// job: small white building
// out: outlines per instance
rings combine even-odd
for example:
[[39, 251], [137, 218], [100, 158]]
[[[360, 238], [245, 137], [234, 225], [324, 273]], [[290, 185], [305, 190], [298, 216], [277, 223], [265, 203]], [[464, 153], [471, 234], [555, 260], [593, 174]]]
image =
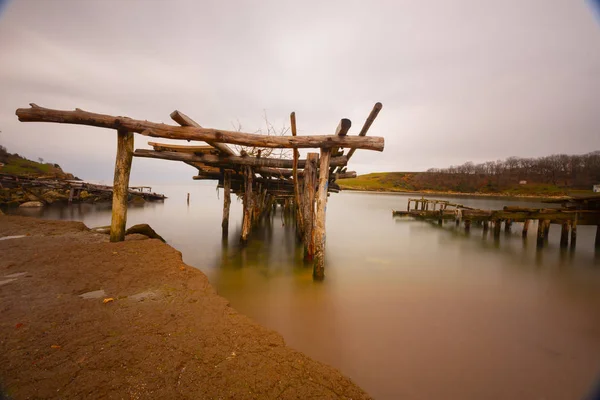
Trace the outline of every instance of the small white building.
[[593, 192], [598, 193], [600, 193], [600, 184], [595, 184], [597, 185], [593, 185]]

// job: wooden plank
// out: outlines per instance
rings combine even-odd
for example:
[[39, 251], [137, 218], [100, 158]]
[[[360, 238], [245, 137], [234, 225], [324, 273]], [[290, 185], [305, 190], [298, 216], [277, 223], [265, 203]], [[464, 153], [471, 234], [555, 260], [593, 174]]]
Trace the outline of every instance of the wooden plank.
[[246, 244], [248, 239], [252, 223], [253, 196], [253, 191], [252, 187], [253, 183], [253, 173], [251, 167], [245, 167], [244, 172], [245, 184], [245, 188], [243, 200], [243, 216], [241, 237], [240, 240], [242, 244]]
[[[293, 149], [293, 161], [292, 170], [294, 186], [294, 194], [296, 214], [296, 233], [299, 238], [302, 238], [303, 234], [304, 226], [301, 202], [300, 187], [298, 177], [298, 169], [299, 153], [298, 149]], [[292, 136], [297, 136], [297, 131], [295, 111], [290, 114], [290, 123]]]
[[114, 174], [111, 223], [110, 234], [110, 242], [116, 242], [123, 241], [125, 236], [127, 213], [128, 189], [132, 159], [134, 140], [133, 133], [123, 129], [117, 131], [117, 151]]
[[317, 167], [318, 153], [308, 153], [306, 165], [304, 169], [304, 182], [303, 195], [304, 197], [302, 201], [303, 209], [304, 233], [304, 259], [312, 262], [314, 254], [314, 240], [313, 236], [314, 216], [315, 188]]
[[[382, 104], [378, 101], [374, 106], [369, 115], [365, 121], [361, 130], [358, 135], [360, 137], [366, 136], [369, 129], [378, 115], [382, 108]], [[354, 149], [350, 149], [347, 155], [348, 159], [350, 159], [356, 150], [356, 148], [352, 148]]]
[[[177, 110], [176, 110], [169, 115], [174, 121], [178, 123], [182, 126], [191, 126], [189, 127], [203, 128], [199, 124], [186, 115]], [[223, 143], [219, 143], [211, 141], [206, 141], [209, 145], [213, 147], [217, 150], [224, 154], [229, 155], [235, 155], [235, 153], [230, 147]]]
[[23, 108], [17, 109], [16, 114], [21, 122], [48, 122], [85, 125], [114, 129], [125, 129], [129, 131], [152, 137], [161, 137], [171, 139], [196, 140], [219, 143], [227, 143], [245, 146], [276, 148], [323, 148], [346, 147], [379, 151], [384, 151], [384, 139], [380, 137], [358, 137], [326, 135], [300, 136], [277, 136], [228, 131], [210, 128], [184, 127], [133, 119], [128, 117], [118, 117], [88, 112], [78, 109], [71, 111], [55, 110], [40, 107], [32, 103], [30, 108]]
[[316, 212], [314, 229], [315, 247], [313, 273], [313, 278], [318, 280], [324, 279], [324, 266], [325, 252], [326, 230], [326, 214], [327, 196], [329, 180], [329, 161], [331, 157], [331, 149], [321, 149], [320, 158], [319, 175], [318, 190], [316, 200]]
[[151, 146], [157, 151], [168, 151], [188, 153], [218, 153], [217, 149], [211, 146], [207, 145], [180, 145], [161, 143], [153, 142], [151, 141], [147, 144]]
[[[157, 151], [145, 149], [136, 149], [134, 153], [134, 157], [141, 157], [163, 159], [175, 161], [196, 162], [213, 166], [218, 166], [222, 167], [235, 166], [269, 167], [282, 168], [293, 168], [293, 160], [286, 159], [266, 158], [216, 155], [200, 154], [193, 154], [165, 151]], [[336, 165], [346, 165], [347, 161], [346, 157], [342, 156], [333, 158], [331, 162]], [[304, 168], [306, 160], [298, 160], [298, 167]]]
[[224, 172], [224, 201], [222, 223], [222, 238], [226, 241], [228, 237], [229, 218], [231, 199], [231, 194], [230, 196], [231, 188], [231, 171], [228, 170]]

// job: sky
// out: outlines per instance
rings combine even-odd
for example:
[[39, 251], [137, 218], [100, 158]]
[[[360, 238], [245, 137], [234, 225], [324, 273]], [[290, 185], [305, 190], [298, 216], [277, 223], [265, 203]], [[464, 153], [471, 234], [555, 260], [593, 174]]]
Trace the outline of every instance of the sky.
[[[82, 178], [108, 183], [112, 182], [116, 148], [115, 131], [85, 126], [18, 122], [15, 110], [32, 102], [47, 108], [84, 110], [168, 123], [171, 111], [179, 109], [207, 128], [232, 129], [238, 122], [247, 133], [264, 127], [264, 113], [277, 128], [289, 124], [289, 112], [296, 111], [299, 135], [334, 133], [340, 118], [348, 118], [354, 123], [349, 134], [357, 134], [375, 102], [383, 102], [383, 108], [368, 135], [385, 137], [384, 153], [360, 150], [353, 156], [349, 169], [362, 173], [381, 171], [421, 171], [429, 168], [500, 159], [511, 156], [534, 157], [557, 153], [579, 154], [600, 149], [600, 13], [586, 0], [327, 1], [323, 0], [213, 1], [181, 0], [12, 0], [0, 5], [0, 143], [12, 151], [33, 159], [41, 157]], [[190, 182], [195, 170], [180, 162], [134, 158], [131, 181], [136, 184]], [[135, 148], [148, 148], [149, 138], [135, 134]]]

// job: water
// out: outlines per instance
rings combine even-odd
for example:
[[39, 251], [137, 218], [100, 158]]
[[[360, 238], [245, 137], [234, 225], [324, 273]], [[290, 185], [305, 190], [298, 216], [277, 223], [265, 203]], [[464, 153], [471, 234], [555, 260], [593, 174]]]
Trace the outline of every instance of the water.
[[[271, 222], [255, 229], [247, 249], [237, 245], [241, 224], [241, 202], [232, 201], [229, 245], [222, 245], [220, 230], [222, 203], [213, 186], [195, 186], [154, 188], [170, 197], [164, 204], [152, 203], [129, 209], [128, 225], [146, 222], [183, 254], [184, 261], [204, 271], [214, 286], [236, 309], [264, 325], [280, 332], [291, 346], [339, 369], [378, 399], [427, 399], [436, 398], [487, 399], [579, 399], [600, 375], [600, 260], [593, 250], [595, 227], [579, 226], [576, 251], [559, 249], [560, 228], [553, 224], [547, 248], [536, 250], [536, 225], [531, 225], [528, 241], [521, 240], [520, 224], [513, 224], [513, 232], [497, 240], [474, 225], [469, 236], [449, 222], [441, 227], [431, 223], [391, 217], [391, 209], [404, 210], [409, 196], [344, 192], [330, 196], [327, 211], [326, 281], [313, 283], [311, 269], [302, 262], [302, 249], [295, 244], [293, 225], [278, 213]], [[110, 205], [85, 205], [37, 210], [16, 210], [44, 218], [81, 220], [91, 227], [110, 224]], [[535, 207], [536, 203], [499, 199], [447, 198], [469, 206], [496, 210], [508, 204]], [[185, 201], [186, 192], [192, 193], [189, 208]]]

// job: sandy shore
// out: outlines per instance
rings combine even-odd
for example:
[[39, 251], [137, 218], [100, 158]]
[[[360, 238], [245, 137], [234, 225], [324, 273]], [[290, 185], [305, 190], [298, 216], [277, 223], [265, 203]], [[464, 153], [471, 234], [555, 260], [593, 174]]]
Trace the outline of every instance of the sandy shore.
[[364, 399], [370, 397], [336, 369], [318, 362], [286, 346], [280, 335], [259, 325], [230, 307], [227, 301], [216, 293], [202, 272], [183, 263], [180, 252], [157, 240], [134, 234], [122, 243], [109, 243], [106, 235], [89, 231], [82, 223], [40, 220], [32, 218], [0, 215], [0, 237], [25, 236], [0, 240], [0, 380], [1, 392], [13, 399], [42, 398], [170, 399], [175, 398], [211, 399], [277, 399], [341, 398]]

